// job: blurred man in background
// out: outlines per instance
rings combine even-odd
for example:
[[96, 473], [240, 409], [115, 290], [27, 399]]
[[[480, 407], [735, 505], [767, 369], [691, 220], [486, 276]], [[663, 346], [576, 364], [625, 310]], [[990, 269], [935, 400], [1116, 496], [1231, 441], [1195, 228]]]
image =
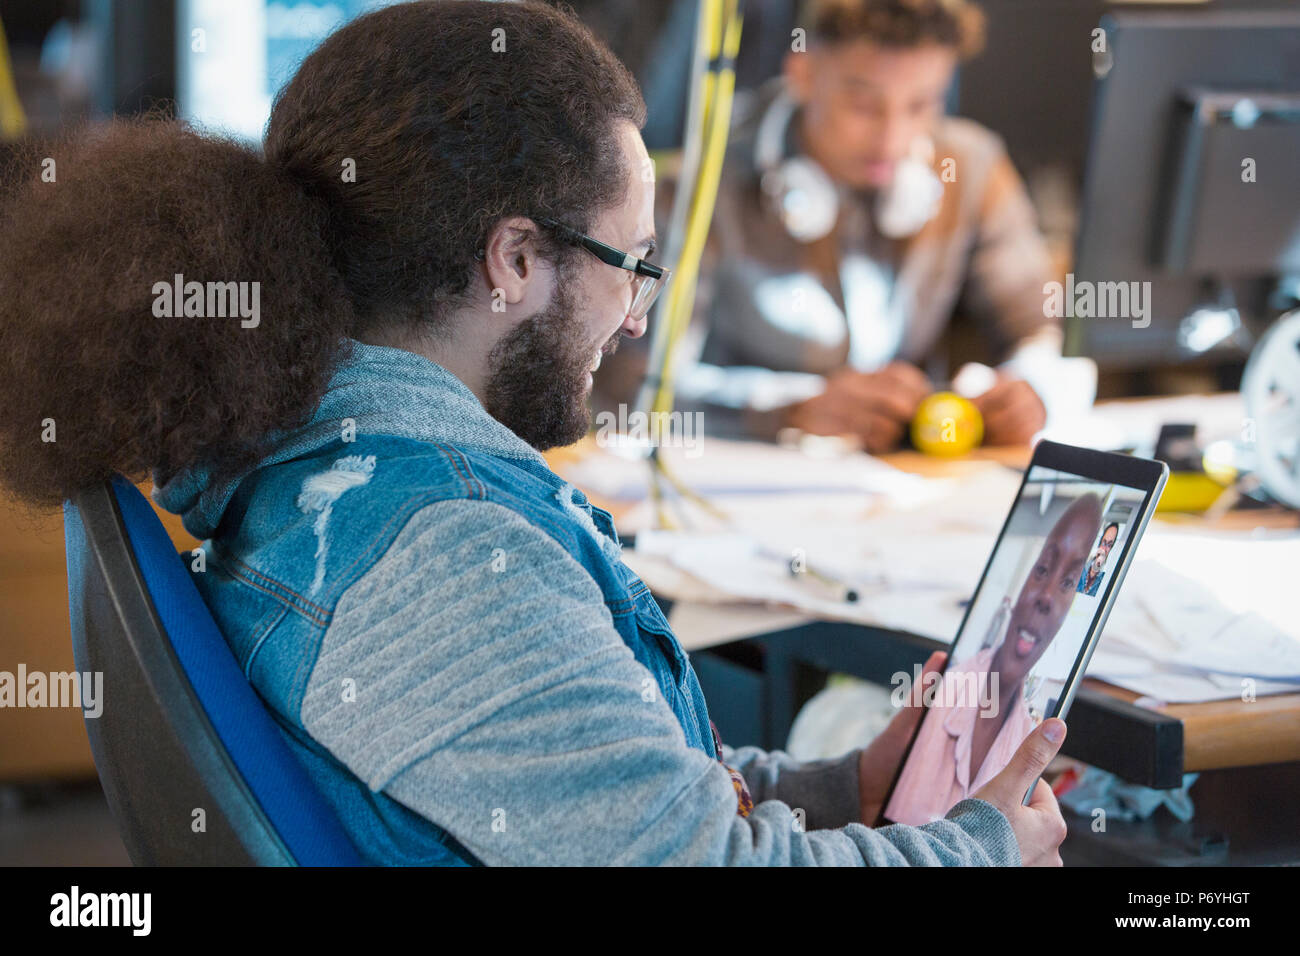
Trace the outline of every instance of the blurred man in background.
[[962, 384], [984, 416], [986, 444], [1022, 444], [1043, 428], [1052, 402], [1052, 366], [1060, 361], [1060, 328], [1043, 313], [1043, 287], [1055, 276], [1026, 191], [998, 136], [971, 121], [943, 115], [957, 64], [983, 47], [983, 14], [967, 0], [814, 0], [803, 9], [781, 72], [744, 103], [739, 100], [691, 329], [678, 354], [678, 406], [706, 410], [706, 431], [769, 440], [789, 426], [814, 434], [851, 434], [873, 453], [896, 447], [923, 397], [952, 382], [943, 349], [950, 320], [957, 312], [972, 314], [999, 369], [968, 377]]

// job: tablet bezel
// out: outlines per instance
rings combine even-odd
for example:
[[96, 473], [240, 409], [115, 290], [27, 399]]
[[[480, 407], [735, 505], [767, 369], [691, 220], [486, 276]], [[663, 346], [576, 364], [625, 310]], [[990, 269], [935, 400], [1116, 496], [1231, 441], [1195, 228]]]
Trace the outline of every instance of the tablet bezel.
[[[1021, 502], [1027, 482], [1035, 467], [1046, 468], [1088, 481], [1118, 485], [1145, 492], [1140, 509], [1119, 556], [1099, 609], [1081, 646], [1081, 650], [1066, 681], [1055, 711], [1044, 716], [1044, 720], [1066, 715], [1097, 644], [1140, 540], [1146, 529], [1169, 474], [1168, 466], [1160, 461], [1084, 448], [1043, 440], [1038, 443], [1026, 468], [980, 578], [968, 602], [961, 621], [949, 645], [949, 653], [963, 632], [1017, 508]], [[918, 737], [928, 711], [917, 723], [899, 762], [873, 826], [891, 825], [895, 823], [884, 815]], [[940, 679], [952, 662], [950, 655], [940, 673]], [[1036, 780], [1022, 802], [1027, 803], [1036, 785]]]

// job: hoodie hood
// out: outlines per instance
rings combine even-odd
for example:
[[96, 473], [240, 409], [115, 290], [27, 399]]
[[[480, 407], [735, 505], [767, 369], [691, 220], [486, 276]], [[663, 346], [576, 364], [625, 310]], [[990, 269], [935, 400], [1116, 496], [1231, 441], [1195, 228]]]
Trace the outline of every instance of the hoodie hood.
[[228, 480], [212, 483], [206, 467], [183, 468], [160, 484], [156, 473], [152, 499], [165, 510], [181, 515], [185, 529], [201, 541], [211, 537], [219, 525], [226, 508], [244, 478], [262, 468], [306, 455], [341, 438], [344, 420], [353, 420], [356, 434], [379, 434], [476, 449], [502, 457], [545, 463], [541, 455], [504, 425], [490, 416], [473, 392], [448, 370], [426, 358], [406, 350], [349, 340], [350, 355], [340, 364], [310, 421], [301, 427], [275, 435], [272, 451], [254, 466]]

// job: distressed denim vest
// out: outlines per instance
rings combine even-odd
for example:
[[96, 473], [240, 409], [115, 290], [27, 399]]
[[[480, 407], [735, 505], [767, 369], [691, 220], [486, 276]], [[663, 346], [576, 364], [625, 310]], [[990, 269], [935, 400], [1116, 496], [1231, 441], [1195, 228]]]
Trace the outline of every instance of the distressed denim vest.
[[[620, 547], [610, 515], [549, 469], [536, 453], [494, 454], [492, 441], [475, 437], [504, 427], [490, 420], [466, 388], [446, 370], [417, 356], [378, 346], [359, 346], [356, 357], [339, 372], [310, 425], [279, 440], [275, 451], [257, 469], [221, 487], [210, 485], [203, 471], [181, 473], [154, 491], [159, 504], [184, 515], [186, 527], [204, 542], [206, 569], [191, 575], [240, 664], [361, 853], [371, 863], [393, 865], [472, 865], [479, 861], [440, 827], [366, 784], [306, 733], [299, 715], [306, 688], [339, 598], [382, 557], [413, 513], [436, 501], [479, 498], [511, 509], [559, 543], [597, 582], [619, 635], [649, 674], [644, 692], [660, 694], [677, 717], [689, 745], [717, 759], [705, 701], [695, 673], [648, 588], [619, 558]], [[439, 394], [452, 391], [459, 407], [484, 417], [466, 430], [438, 421]], [[338, 496], [315, 504], [302, 501], [306, 481], [326, 472], [337, 472]], [[355, 422], [356, 435], [343, 439], [348, 422]]]

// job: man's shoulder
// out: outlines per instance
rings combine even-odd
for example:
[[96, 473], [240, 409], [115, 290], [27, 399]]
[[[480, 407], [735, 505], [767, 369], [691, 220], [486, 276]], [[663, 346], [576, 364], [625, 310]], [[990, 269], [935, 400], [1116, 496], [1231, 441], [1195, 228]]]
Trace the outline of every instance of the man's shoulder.
[[1007, 154], [1005, 142], [1001, 136], [987, 127], [971, 119], [958, 116], [944, 116], [937, 123], [934, 136], [937, 159], [950, 156], [958, 161], [959, 166], [965, 161], [978, 163], [982, 166], [990, 166], [1002, 160]]
[[[463, 499], [432, 502], [414, 513], [368, 568], [342, 592], [301, 696], [300, 714], [303, 725], [315, 738], [331, 742], [341, 759], [374, 790], [383, 788], [418, 756], [443, 748], [473, 724], [538, 692], [593, 672], [613, 676], [631, 689], [640, 686], [632, 652], [619, 636], [599, 585], [573, 556], [522, 516], [492, 501]], [[515, 713], [519, 721], [539, 721], [556, 708], [580, 711], [589, 689], [582, 686]], [[349, 707], [337, 691], [348, 678], [365, 685], [368, 695]]]
[[306, 587], [314, 604], [326, 610], [355, 582], [389, 553], [402, 532], [445, 543], [483, 536], [506, 541], [514, 549], [530, 538], [580, 555], [583, 542], [555, 493], [562, 482], [542, 466], [504, 459], [468, 447], [389, 436], [361, 435], [352, 441], [334, 443], [312, 455], [270, 468], [250, 491], [245, 510], [245, 533], [232, 543], [242, 561], [289, 588]]
[[346, 494], [353, 511], [364, 512], [372, 508], [383, 508], [390, 516], [409, 515], [437, 501], [493, 501], [517, 511], [526, 503], [549, 500], [562, 482], [543, 463], [501, 456], [469, 444], [422, 440], [398, 436], [366, 434], [322, 449], [310, 457], [289, 464], [294, 474], [285, 474], [285, 480], [301, 485], [302, 497], [310, 498], [314, 487], [332, 501]]
[[522, 589], [535, 596], [544, 592], [555, 599], [595, 608], [604, 607], [603, 593], [587, 568], [546, 529], [521, 512], [497, 501], [468, 498], [432, 500], [405, 516], [400, 531], [376, 550], [362, 581], [355, 581], [346, 596], [351, 601], [363, 601], [405, 580], [417, 580], [423, 592], [444, 591], [446, 595], [481, 599], [497, 588]]
[[970, 119], [959, 117], [943, 117], [935, 132], [935, 163], [939, 164], [949, 160], [954, 164], [957, 180], [962, 186], [959, 194], [964, 197], [962, 206], [972, 215], [983, 219], [1001, 207], [1010, 196], [1024, 191], [1024, 182], [1008, 151], [1003, 138], [995, 132]]
[[474, 451], [445, 443], [420, 440], [396, 435], [359, 434], [322, 446], [309, 455], [275, 466], [274, 471], [285, 480], [301, 483], [304, 491], [314, 484], [328, 485], [333, 489], [349, 491], [352, 501], [420, 492], [435, 497], [481, 497], [480, 485], [474, 481], [474, 474], [482, 465]]

